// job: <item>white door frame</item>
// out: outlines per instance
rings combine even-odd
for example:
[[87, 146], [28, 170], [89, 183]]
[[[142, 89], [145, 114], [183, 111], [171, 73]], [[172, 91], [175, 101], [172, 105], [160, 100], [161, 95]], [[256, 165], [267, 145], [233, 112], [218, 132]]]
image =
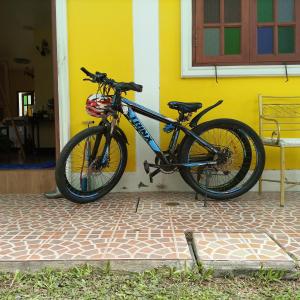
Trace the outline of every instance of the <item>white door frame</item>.
[[68, 32], [67, 25], [68, 27], [67, 14], [67, 0], [55, 0], [56, 20], [56, 33], [57, 55], [57, 64], [58, 86], [58, 100], [59, 122], [60, 151], [68, 141], [70, 137], [70, 103], [69, 80], [69, 72], [68, 49]]

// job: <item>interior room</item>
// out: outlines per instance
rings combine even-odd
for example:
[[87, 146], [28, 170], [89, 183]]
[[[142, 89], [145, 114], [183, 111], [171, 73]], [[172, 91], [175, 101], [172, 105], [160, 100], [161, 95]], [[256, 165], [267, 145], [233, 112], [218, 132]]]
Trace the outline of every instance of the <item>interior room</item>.
[[2, 0], [0, 14], [0, 144], [0, 170], [33, 169], [53, 168], [55, 164], [55, 125], [53, 82], [51, 15], [51, 0]]

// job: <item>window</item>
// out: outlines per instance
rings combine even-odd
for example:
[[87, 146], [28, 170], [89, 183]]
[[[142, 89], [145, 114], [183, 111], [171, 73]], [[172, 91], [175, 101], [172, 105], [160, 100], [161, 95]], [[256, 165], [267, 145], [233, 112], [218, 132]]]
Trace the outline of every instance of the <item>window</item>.
[[193, 32], [192, 51], [192, 66], [215, 65], [221, 66], [234, 65], [281, 64], [294, 64], [300, 62], [300, 0], [193, 0], [192, 6], [193, 16], [193, 24], [192, 28]]
[[34, 97], [34, 93], [32, 92], [18, 92], [18, 102], [19, 112], [19, 116], [33, 116]]

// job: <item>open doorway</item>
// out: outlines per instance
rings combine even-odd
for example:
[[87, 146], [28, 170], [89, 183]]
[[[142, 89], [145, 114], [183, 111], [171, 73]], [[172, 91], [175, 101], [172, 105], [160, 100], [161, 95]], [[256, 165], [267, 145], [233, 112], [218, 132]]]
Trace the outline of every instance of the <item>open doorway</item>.
[[[24, 182], [24, 175], [29, 182], [35, 180], [32, 176], [45, 178], [46, 172], [50, 178], [44, 182], [52, 182], [47, 185], [41, 185], [41, 192], [54, 187], [53, 172], [47, 172], [55, 167], [56, 144], [55, 117], [53, 77], [53, 55], [54, 51], [52, 43], [52, 17], [51, 0], [2, 0], [0, 14], [0, 171], [2, 175], [5, 171], [7, 176], [21, 172]], [[25, 189], [24, 192], [36, 192], [36, 190]], [[11, 193], [15, 190], [7, 188]], [[20, 192], [17, 188], [16, 192]]]

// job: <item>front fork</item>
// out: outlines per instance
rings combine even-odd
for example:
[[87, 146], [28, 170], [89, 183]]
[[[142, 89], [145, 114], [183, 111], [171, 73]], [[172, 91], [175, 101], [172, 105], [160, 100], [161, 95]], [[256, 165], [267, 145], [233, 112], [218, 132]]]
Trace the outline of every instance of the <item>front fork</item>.
[[104, 133], [106, 140], [102, 153], [98, 156], [97, 156], [99, 148], [103, 135], [104, 134], [97, 134], [94, 145], [91, 144], [90, 138], [87, 138], [84, 148], [84, 159], [88, 164], [86, 175], [83, 175], [83, 171], [84, 163], [83, 163], [81, 172], [80, 177], [81, 187], [82, 191], [89, 191], [91, 187], [91, 166], [97, 170], [104, 166], [106, 166], [109, 162], [109, 158], [111, 139], [114, 132], [115, 127], [117, 123], [117, 119], [113, 118], [112, 122], [104, 121], [100, 122], [99, 126], [104, 126], [106, 129], [105, 133]]
[[103, 134], [98, 134], [96, 137], [95, 143], [92, 152], [89, 163], [89, 165], [97, 160], [97, 167], [106, 166], [109, 160], [109, 156], [110, 150], [111, 140], [114, 133], [115, 127], [117, 123], [117, 118], [112, 118], [114, 119], [110, 122], [106, 121], [101, 121], [99, 125], [100, 126], [104, 126], [106, 129], [105, 133], [104, 133], [106, 140], [103, 150], [100, 156], [99, 155], [97, 159], [97, 155], [102, 138]]
[[[101, 166], [104, 166], [108, 164], [109, 162], [109, 157], [111, 141], [114, 131], [115, 127], [117, 123], [117, 119], [115, 118], [114, 117], [110, 124], [108, 121], [107, 125], [107, 129], [105, 133], [106, 141], [103, 151], [100, 157]], [[97, 151], [99, 146], [98, 144]]]
[[[91, 145], [90, 138], [89, 136], [86, 140], [84, 147], [83, 159], [82, 164], [80, 175], [80, 181], [81, 189], [84, 193], [85, 192], [89, 191], [91, 187], [90, 172], [89, 167], [90, 163], [91, 151]], [[88, 164], [86, 174], [84, 174], [84, 172], [85, 160]]]

